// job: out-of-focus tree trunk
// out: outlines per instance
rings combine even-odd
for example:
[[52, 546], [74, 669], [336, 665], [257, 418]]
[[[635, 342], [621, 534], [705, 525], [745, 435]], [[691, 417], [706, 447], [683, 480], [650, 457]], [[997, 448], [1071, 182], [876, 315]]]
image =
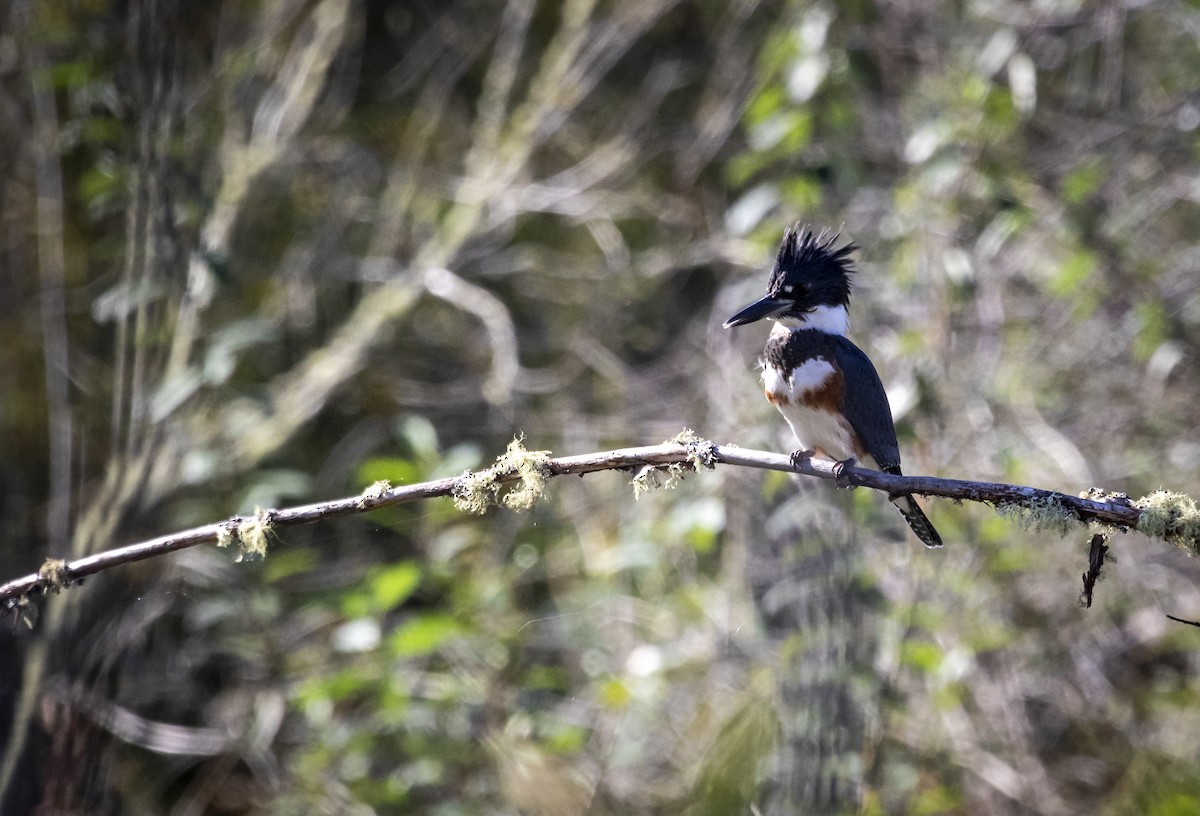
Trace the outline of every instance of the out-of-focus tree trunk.
[[862, 801], [865, 763], [869, 762], [868, 724], [877, 721], [877, 685], [874, 678], [875, 634], [879, 621], [878, 599], [863, 571], [864, 557], [842, 496], [792, 480], [778, 486], [757, 514], [748, 565], [753, 592], [767, 635], [776, 650], [774, 659], [781, 735], [765, 800], [767, 814], [840, 814], [857, 812]]

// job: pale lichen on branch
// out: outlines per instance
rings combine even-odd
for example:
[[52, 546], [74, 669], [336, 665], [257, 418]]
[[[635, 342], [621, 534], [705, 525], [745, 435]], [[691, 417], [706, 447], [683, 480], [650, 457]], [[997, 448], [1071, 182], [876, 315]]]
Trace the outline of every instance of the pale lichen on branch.
[[1041, 532], [1049, 532], [1062, 536], [1069, 535], [1074, 528], [1082, 523], [1078, 515], [1063, 504], [1060, 497], [1053, 495], [1035, 497], [1020, 501], [999, 503], [995, 505], [998, 514], [1026, 529]]
[[[634, 497], [637, 501], [644, 493], [658, 488], [674, 489], [686, 473], [685, 462], [672, 462], [655, 466], [648, 465], [639, 469], [631, 481], [634, 491]], [[686, 428], [663, 445], [683, 445], [687, 452], [687, 463], [693, 472], [698, 472], [702, 469], [714, 469], [717, 463], [715, 453], [716, 447], [711, 441], [701, 438], [689, 428]]]
[[[544, 496], [546, 480], [551, 476], [549, 466], [550, 458], [549, 451], [530, 451], [524, 448], [524, 436], [520, 435], [510, 442], [505, 453], [498, 457], [493, 465], [482, 471], [466, 471], [459, 479], [452, 492], [452, 497], [456, 507], [465, 512], [481, 515], [490, 507], [499, 504], [517, 512], [529, 511], [538, 500]], [[501, 496], [502, 485], [515, 473], [520, 483]]]
[[63, 559], [47, 558], [39, 569], [38, 574], [45, 590], [56, 594], [63, 589], [69, 587], [73, 581], [67, 561]]
[[1133, 502], [1134, 506], [1141, 510], [1137, 523], [1137, 530], [1149, 536], [1161, 538], [1179, 547], [1194, 556], [1200, 554], [1200, 511], [1195, 500], [1183, 493], [1158, 490]]
[[382, 479], [376, 481], [366, 488], [359, 497], [358, 506], [361, 509], [367, 509], [371, 503], [383, 499], [392, 487], [390, 480]]
[[247, 557], [258, 558], [265, 558], [276, 511], [257, 508], [254, 515], [232, 519], [220, 525], [216, 541], [218, 547], [225, 548], [236, 543], [240, 551], [235, 560], [240, 561]]

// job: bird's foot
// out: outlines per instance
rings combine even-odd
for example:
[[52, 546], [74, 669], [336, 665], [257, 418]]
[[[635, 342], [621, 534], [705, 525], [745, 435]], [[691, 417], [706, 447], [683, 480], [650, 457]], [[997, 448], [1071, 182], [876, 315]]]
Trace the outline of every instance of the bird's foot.
[[791, 465], [795, 468], [800, 468], [804, 464], [809, 463], [816, 452], [814, 449], [796, 450], [790, 454], [790, 459]]
[[857, 486], [850, 481], [850, 474], [846, 473], [846, 469], [853, 467], [858, 463], [854, 456], [845, 460], [834, 462], [833, 471], [835, 478], [835, 483], [837, 487], [845, 489], [852, 489]]

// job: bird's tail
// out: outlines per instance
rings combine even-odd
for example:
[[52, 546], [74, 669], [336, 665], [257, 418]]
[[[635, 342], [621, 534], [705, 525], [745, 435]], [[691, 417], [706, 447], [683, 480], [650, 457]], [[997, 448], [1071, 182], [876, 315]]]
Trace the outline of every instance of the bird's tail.
[[941, 547], [943, 543], [940, 536], [914, 498], [910, 495], [899, 495], [891, 499], [919, 540], [928, 547], [932, 548]]

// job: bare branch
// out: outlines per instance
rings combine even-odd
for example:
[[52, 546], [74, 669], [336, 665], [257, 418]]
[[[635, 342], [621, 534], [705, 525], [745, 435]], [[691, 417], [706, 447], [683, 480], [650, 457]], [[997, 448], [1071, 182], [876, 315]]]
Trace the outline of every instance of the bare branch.
[[[201, 232], [201, 251], [194, 253], [188, 265], [187, 286], [180, 308], [165, 373], [168, 377], [186, 369], [195, 343], [201, 332], [201, 316], [210, 304], [217, 288], [208, 258], [226, 256], [234, 228], [245, 207], [253, 184], [263, 172], [286, 156], [289, 148], [313, 113], [332, 64], [347, 32], [350, 3], [345, 0], [324, 0], [312, 10], [277, 67], [275, 77], [258, 102], [249, 134], [234, 126], [227, 129], [221, 153], [221, 184]], [[263, 40], [272, 34], [268, 25], [260, 33], [260, 53], [270, 53]]]
[[[33, 47], [27, 55], [28, 74], [32, 79], [32, 97], [37, 138], [31, 140], [35, 169], [37, 213], [37, 252], [41, 289], [41, 319], [46, 397], [49, 415], [49, 472], [51, 508], [46, 522], [51, 546], [63, 547], [67, 544], [72, 507], [72, 418], [70, 394], [69, 354], [64, 284], [66, 265], [64, 238], [64, 203], [62, 170], [58, 157], [59, 125], [47, 59], [40, 48]], [[31, 6], [21, 8], [22, 16], [32, 15]]]
[[519, 368], [518, 341], [515, 327], [510, 313], [503, 301], [486, 289], [469, 282], [445, 268], [437, 267], [426, 270], [424, 277], [425, 288], [433, 295], [458, 308], [475, 315], [483, 324], [492, 348], [491, 370], [482, 386], [483, 397], [493, 404], [506, 404], [511, 398]]
[[[898, 476], [850, 465], [835, 472], [835, 462], [804, 458], [795, 462], [787, 455], [712, 444], [694, 437], [681, 437], [679, 442], [553, 458], [514, 446], [489, 469], [397, 488], [381, 482], [368, 488], [363, 494], [296, 507], [260, 511], [252, 516], [241, 516], [91, 555], [0, 584], [0, 614], [18, 609], [28, 593], [53, 591], [104, 570], [208, 542], [226, 545], [235, 541], [247, 548], [259, 548], [267, 534], [279, 528], [370, 511], [383, 507], [439, 497], [462, 497], [485, 482], [490, 496], [497, 496], [500, 485], [521, 481], [523, 490], [529, 488], [529, 472], [535, 469], [540, 477], [578, 475], [607, 470], [638, 471], [635, 481], [664, 470], [671, 476], [720, 464], [790, 472], [835, 481], [842, 485], [868, 487], [893, 495], [915, 494], [986, 503], [1002, 508], [1048, 508], [1069, 522], [1096, 523], [1113, 530], [1137, 529], [1144, 514], [1163, 511], [1152, 503], [1134, 502], [1121, 494], [1090, 493], [1096, 498], [1084, 498], [1027, 486], [919, 476]], [[1177, 532], [1167, 532], [1166, 538], [1194, 553], [1198, 545]]]

